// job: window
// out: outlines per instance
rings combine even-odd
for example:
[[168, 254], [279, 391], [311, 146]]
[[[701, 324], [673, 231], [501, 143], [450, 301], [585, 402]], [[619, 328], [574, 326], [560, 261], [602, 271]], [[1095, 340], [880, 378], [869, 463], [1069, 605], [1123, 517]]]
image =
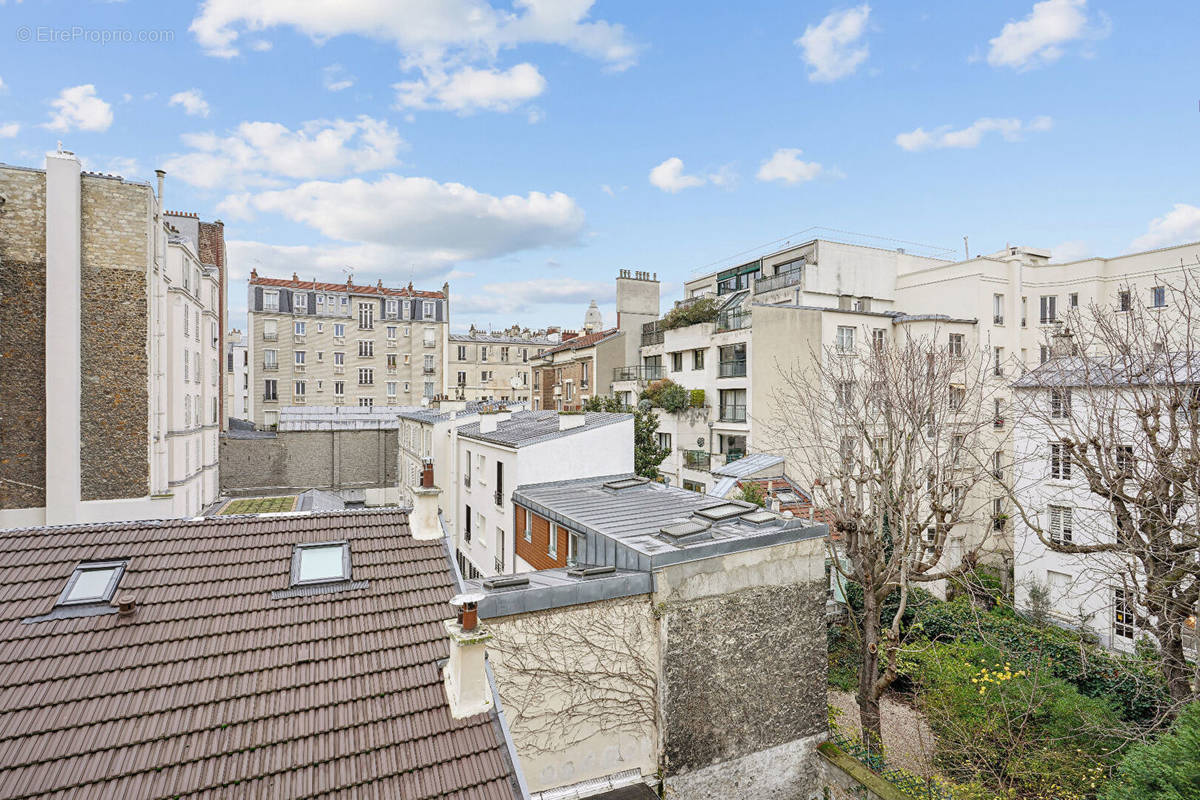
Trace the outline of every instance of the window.
[[[386, 318], [393, 319], [397, 317], [398, 309], [398, 303], [396, 299], [388, 299], [386, 302]], [[393, 336], [389, 335], [389, 338], [396, 338]], [[393, 331], [394, 329], [388, 329]]]
[[361, 407], [366, 407], [368, 408], [373, 407], [373, 398], [369, 397], [360, 397], [358, 400], [358, 405]]
[[949, 345], [948, 343], [949, 354], [951, 358], [963, 358], [965, 335], [960, 333], [951, 333], [949, 336]]
[[263, 399], [269, 401], [274, 401], [278, 399], [277, 394], [277, 379], [266, 379], [264, 382], [264, 395]]
[[1056, 312], [1057, 296], [1040, 296], [1040, 324], [1051, 324], [1057, 321]]
[[1071, 476], [1071, 465], [1069, 447], [1065, 442], [1051, 442], [1050, 447], [1050, 478], [1057, 480], [1069, 480]]
[[386, 393], [388, 397], [395, 397], [397, 393], [397, 382], [393, 381], [386, 381]]
[[671, 362], [671, 371], [676, 372], [682, 371], [683, 367], [683, 352], [670, 352]]
[[961, 385], [950, 385], [948, 395], [949, 408], [954, 411], [959, 411], [963, 409], [965, 405], [966, 393], [966, 388]]
[[397, 359], [396, 354], [392, 353], [388, 353], [386, 357], [386, 365], [389, 370], [395, 370], [397, 367]]
[[435, 370], [435, 356], [431, 355], [425, 355], [424, 360], [424, 365], [423, 370], [424, 374], [432, 374]]
[[504, 533], [503, 529], [498, 527], [495, 532], [495, 568], [498, 573], [503, 573], [505, 568], [504, 547]]
[[386, 331], [387, 338], [390, 343], [394, 343], [397, 338], [398, 329], [397, 326], [387, 326]]
[[854, 348], [854, 328], [849, 326], [837, 326], [836, 337], [835, 343], [837, 351], [841, 353], [846, 353], [853, 352]]
[[183, 355], [183, 366], [182, 364], [183, 379], [185, 382], [189, 380], [189, 376], [190, 372], [189, 367], [189, 351], [184, 350]]
[[339, 397], [344, 396], [344, 381], [334, 381], [334, 395]]
[[1003, 508], [1003, 498], [993, 498], [993, 511], [992, 515], [993, 523], [993, 528], [996, 532], [1004, 530], [1006, 520]]
[[1050, 347], [1044, 344], [1039, 346], [1039, 364], [1045, 364], [1049, 360], [1051, 352]]
[[344, 352], [336, 351], [333, 354], [333, 362], [335, 366], [344, 366]]
[[1115, 464], [1117, 472], [1132, 475], [1135, 468], [1135, 463], [1133, 446], [1129, 445], [1117, 445], [1115, 448]]
[[[436, 330], [433, 328], [425, 328], [423, 331], [423, 345], [426, 347], [436, 347]], [[507, 360], [507, 356], [504, 356], [505, 360]]]
[[433, 319], [435, 315], [435, 305], [433, 301], [424, 301], [423, 306], [423, 318], [428, 319]]
[[294, 301], [294, 310], [297, 312], [307, 313], [307, 301], [308, 297], [307, 294], [300, 292], [293, 293]]
[[488, 360], [488, 350], [487, 346], [480, 346], [480, 361], [486, 363]]
[[550, 523], [550, 533], [547, 546], [547, 554], [549, 558], [557, 560], [558, 548], [558, 532], [559, 528], [555, 523]]
[[525, 509], [523, 513], [524, 519], [524, 530], [523, 535], [526, 542], [532, 542], [532, 513]]
[[373, 348], [374, 340], [358, 340], [358, 353], [360, 357], [373, 357]]
[[1079, 303], [1079, 296], [1077, 292], [1073, 293], [1070, 293], [1068, 297], [1069, 303], [1069, 307], [1073, 309], [1078, 307]]
[[457, 346], [457, 359], [460, 361], [467, 361], [467, 354], [466, 356], [467, 348], [464, 346]]
[[264, 310], [271, 311], [279, 311], [279, 295], [278, 291], [269, 290], [264, 292], [263, 301]]
[[403, 336], [406, 338], [410, 337], [411, 333], [411, 326], [404, 326], [403, 331]]
[[318, 308], [317, 311], [323, 311], [323, 308], [325, 300], [325, 295], [319, 293], [316, 297], [316, 304]]
[[1003, 451], [998, 450], [993, 452], [992, 461], [992, 473], [994, 478], [999, 479], [1003, 479]]
[[872, 347], [875, 352], [882, 352], [885, 346], [886, 340], [886, 330], [881, 328], [876, 328], [872, 330]]
[[333, 328], [333, 334], [335, 338], [344, 338], [345, 332], [345, 323], [334, 323]]
[[1073, 535], [1073, 508], [1065, 506], [1049, 505], [1048, 509], [1049, 525], [1049, 536], [1052, 543], [1059, 544], [1071, 544]]
[[1003, 361], [1003, 348], [999, 347], [994, 347], [994, 355], [993, 374], [996, 376], [1003, 376], [1003, 369], [1002, 365]]
[[663, 449], [670, 450], [672, 446], [672, 435], [669, 433], [664, 433], [660, 432], [656, 434], [658, 448]]
[[1004, 294], [993, 294], [993, 321], [995, 325], [1004, 325]]
[[294, 351], [295, 366], [301, 368], [305, 367], [306, 361], [306, 351], [301, 350]]
[[1021, 299], [1021, 327], [1027, 327], [1027, 298], [1023, 296]]
[[293, 586], [299, 585], [348, 581], [351, 575], [350, 548], [346, 541], [296, 545], [293, 554], [291, 581]]
[[[472, 455], [468, 449], [466, 453], [464, 468], [464, 485], [469, 487], [471, 483]], [[469, 516], [469, 506], [468, 508], [468, 518]]]
[[1113, 613], [1114, 635], [1122, 638], [1133, 639], [1135, 626], [1130, 603], [1126, 591], [1122, 588], [1113, 588]]
[[359, 329], [373, 329], [374, 315], [374, 303], [368, 302], [361, 302], [358, 307], [359, 311]]
[[692, 357], [693, 364], [692, 368], [695, 370], [700, 370], [704, 368], [704, 357], [705, 351], [702, 349], [693, 350], [693, 359]]
[[188, 311], [185, 305], [183, 312], [183, 335], [185, 338], [189, 336], [190, 323], [189, 322], [190, 317]]
[[[590, 381], [590, 375], [591, 361], [584, 361], [581, 366], [581, 388], [585, 389], [589, 387]], [[682, 361], [682, 353], [680, 353], [680, 357]]]
[[109, 603], [122, 576], [127, 562], [123, 561], [111, 561], [107, 562], [84, 562], [75, 568], [56, 604], [60, 606]]
[[1071, 393], [1070, 389], [1050, 389], [1051, 418], [1070, 418], [1071, 414]]
[[1165, 287], [1159, 286], [1151, 288], [1151, 305], [1155, 308], [1161, 308], [1166, 306]]
[[296, 382], [295, 380], [294, 393], [296, 397], [301, 398], [306, 395], [306, 381], [301, 380]]
[[324, 351], [317, 351], [316, 356], [317, 354], [317, 359], [318, 363], [323, 361]]
[[358, 371], [359, 385], [373, 385], [373, 368], [360, 368]]
[[1118, 293], [1118, 311], [1125, 312], [1131, 310], [1131, 294], [1129, 290], [1120, 290]]
[[466, 371], [458, 371], [457, 374], [457, 378], [456, 383], [460, 386], [466, 386]]
[[838, 404], [843, 407], [848, 407], [852, 405], [854, 396], [854, 381], [839, 381], [836, 385], [835, 391]]
[[510, 348], [506, 346], [502, 346], [500, 349], [500, 360], [503, 362], [508, 362], [510, 353]]

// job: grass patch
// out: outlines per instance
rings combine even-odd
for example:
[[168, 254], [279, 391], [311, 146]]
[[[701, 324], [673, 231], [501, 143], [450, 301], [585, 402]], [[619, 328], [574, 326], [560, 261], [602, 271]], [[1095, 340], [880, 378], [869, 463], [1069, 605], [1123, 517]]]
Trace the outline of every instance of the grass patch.
[[281, 497], [247, 498], [232, 500], [220, 510], [219, 515], [255, 514], [285, 512], [292, 511], [296, 505], [297, 496], [279, 496]]

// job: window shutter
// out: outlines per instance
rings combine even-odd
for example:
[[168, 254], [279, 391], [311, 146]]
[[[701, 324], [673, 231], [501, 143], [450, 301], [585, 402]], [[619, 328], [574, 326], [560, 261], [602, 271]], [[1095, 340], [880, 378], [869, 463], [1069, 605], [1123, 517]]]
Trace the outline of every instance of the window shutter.
[[316, 311], [316, 292], [308, 292], [308, 298], [307, 313], [310, 315], [315, 315]]
[[412, 301], [412, 320], [419, 320], [423, 319], [421, 301], [417, 298]]
[[443, 304], [444, 301], [438, 299], [435, 303], [435, 320], [439, 322], [444, 321]]
[[291, 290], [284, 289], [280, 291], [280, 312], [289, 313], [292, 311], [292, 294]]
[[254, 311], [263, 311], [263, 287], [254, 287]]

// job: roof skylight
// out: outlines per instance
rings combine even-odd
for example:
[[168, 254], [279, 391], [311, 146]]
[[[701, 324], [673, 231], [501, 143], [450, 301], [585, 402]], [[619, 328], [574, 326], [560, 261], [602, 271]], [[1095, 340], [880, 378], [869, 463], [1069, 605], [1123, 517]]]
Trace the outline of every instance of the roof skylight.
[[351, 568], [349, 544], [343, 541], [296, 545], [293, 556], [292, 571], [292, 585], [349, 581]]
[[107, 562], [83, 562], [73, 572], [56, 605], [69, 605], [98, 604], [111, 602], [114, 593], [126, 566], [126, 561], [111, 561]]

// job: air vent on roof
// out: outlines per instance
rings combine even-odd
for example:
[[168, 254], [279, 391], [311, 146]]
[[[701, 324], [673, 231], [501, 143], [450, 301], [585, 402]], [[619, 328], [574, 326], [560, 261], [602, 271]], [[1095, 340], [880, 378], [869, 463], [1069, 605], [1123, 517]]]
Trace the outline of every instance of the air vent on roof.
[[781, 519], [775, 514], [765, 510], [747, 514], [741, 517], [742, 521], [758, 525], [766, 524]]
[[650, 482], [648, 478], [640, 477], [633, 477], [606, 482], [603, 484], [603, 488], [615, 493], [624, 490], [644, 485]]
[[658, 537], [662, 541], [678, 546], [683, 546], [712, 539], [712, 535], [709, 529], [709, 524], [698, 521], [686, 521], [661, 528]]
[[730, 503], [726, 503], [698, 510], [694, 514], [708, 520], [715, 521], [727, 520], [744, 514], [753, 507], [751, 507]]
[[611, 564], [606, 566], [584, 567], [575, 568], [568, 570], [567, 575], [573, 577], [591, 577], [615, 573], [616, 567]]
[[484, 580], [482, 584], [485, 589], [501, 589], [528, 586], [529, 582], [529, 577], [511, 576], [513, 577], [497, 577]]

